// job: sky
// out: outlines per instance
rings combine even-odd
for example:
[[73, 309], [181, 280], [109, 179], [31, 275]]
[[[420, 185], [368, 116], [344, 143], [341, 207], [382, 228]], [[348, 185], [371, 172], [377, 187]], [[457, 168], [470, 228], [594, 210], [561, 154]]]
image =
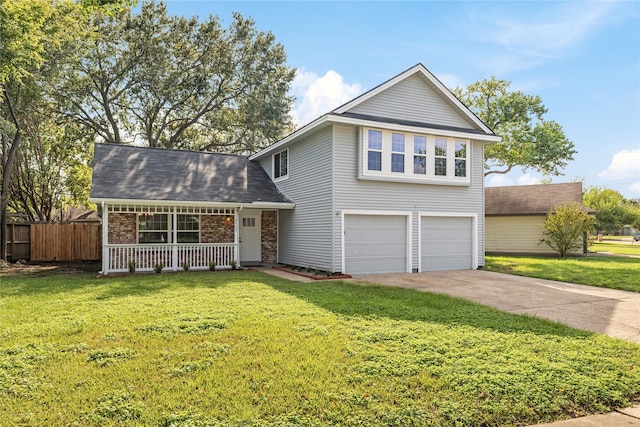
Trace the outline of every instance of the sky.
[[614, 189], [627, 198], [640, 198], [640, 1], [579, 1], [563, 2], [543, 1], [447, 2], [425, 1], [190, 1], [168, 0], [169, 14], [205, 17], [216, 14], [226, 28], [232, 21], [232, 12], [254, 19], [258, 30], [272, 32], [287, 52], [287, 65], [298, 70], [290, 92], [297, 99], [291, 112], [297, 124], [303, 125], [421, 62], [449, 88], [462, 87], [491, 76], [511, 82], [511, 89], [540, 96], [548, 111], [544, 119], [557, 121], [578, 151], [561, 176], [545, 177], [534, 171], [517, 168], [505, 175], [488, 175], [486, 186], [536, 184], [549, 179], [554, 183], [581, 181], [585, 187], [598, 186]]

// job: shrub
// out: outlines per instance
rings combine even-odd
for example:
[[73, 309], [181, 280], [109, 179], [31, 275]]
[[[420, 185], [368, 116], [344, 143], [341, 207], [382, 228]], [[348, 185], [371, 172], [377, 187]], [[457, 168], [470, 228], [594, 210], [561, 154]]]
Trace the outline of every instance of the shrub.
[[153, 268], [156, 273], [161, 273], [164, 267], [164, 265], [163, 263], [153, 264]]
[[181, 265], [184, 271], [188, 271], [190, 268], [190, 263], [185, 261]]
[[231, 270], [236, 270], [237, 268], [237, 262], [234, 260], [233, 259], [230, 263]]
[[583, 211], [580, 204], [575, 203], [568, 205], [560, 205], [555, 207], [547, 216], [543, 225], [544, 229], [543, 234], [546, 238], [540, 239], [540, 243], [545, 243], [563, 258], [568, 254], [583, 247], [586, 241], [586, 236], [593, 228], [595, 219], [587, 213]]
[[214, 261], [211, 261], [209, 264], [209, 270], [211, 271], [215, 271], [217, 265], [216, 264]]
[[129, 261], [128, 265], [128, 269], [129, 273], [134, 273], [136, 269], [136, 261], [132, 261], [134, 260], [130, 261]]

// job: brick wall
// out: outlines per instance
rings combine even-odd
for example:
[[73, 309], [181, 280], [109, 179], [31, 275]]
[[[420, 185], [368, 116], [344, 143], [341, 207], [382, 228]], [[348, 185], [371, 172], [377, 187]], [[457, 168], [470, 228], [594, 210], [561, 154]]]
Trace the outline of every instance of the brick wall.
[[137, 216], [136, 214], [126, 213], [109, 213], [108, 218], [108, 244], [135, 244], [137, 240], [136, 238]]
[[261, 262], [268, 263], [277, 263], [277, 211], [262, 211], [261, 222], [262, 229], [261, 232]]
[[234, 243], [234, 220], [232, 215], [229, 222], [226, 220], [227, 216], [217, 215], [201, 215], [201, 243]]

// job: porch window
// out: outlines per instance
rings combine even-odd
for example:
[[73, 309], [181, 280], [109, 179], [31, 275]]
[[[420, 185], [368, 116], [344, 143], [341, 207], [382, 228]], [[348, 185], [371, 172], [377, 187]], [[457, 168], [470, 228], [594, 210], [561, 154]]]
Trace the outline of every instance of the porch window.
[[284, 150], [275, 154], [273, 158], [273, 173], [274, 179], [285, 179], [288, 175], [288, 150]]
[[142, 214], [138, 216], [138, 243], [151, 244], [156, 244], [169, 243], [169, 229], [168, 214]]
[[200, 215], [187, 214], [189, 215], [179, 214], [177, 217], [177, 243], [200, 243]]

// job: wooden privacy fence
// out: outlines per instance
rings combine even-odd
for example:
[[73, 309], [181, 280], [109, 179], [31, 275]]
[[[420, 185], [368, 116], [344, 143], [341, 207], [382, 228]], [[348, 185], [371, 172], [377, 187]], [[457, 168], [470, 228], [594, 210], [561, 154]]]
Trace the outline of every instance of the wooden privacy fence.
[[34, 223], [30, 224], [31, 230], [30, 234], [31, 242], [31, 261], [78, 261], [101, 260], [102, 244], [102, 237], [101, 224], [95, 223]]
[[7, 257], [14, 261], [21, 259], [30, 259], [30, 224], [20, 223], [9, 223], [6, 228], [7, 242]]

